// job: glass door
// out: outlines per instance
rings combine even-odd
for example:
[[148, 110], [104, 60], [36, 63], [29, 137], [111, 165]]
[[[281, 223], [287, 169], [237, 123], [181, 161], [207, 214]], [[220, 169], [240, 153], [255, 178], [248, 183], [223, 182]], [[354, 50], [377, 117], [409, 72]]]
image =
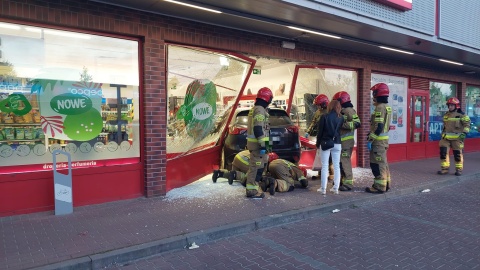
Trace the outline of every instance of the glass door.
[[409, 125], [409, 140], [410, 146], [407, 151], [409, 152], [407, 156], [413, 159], [426, 157], [426, 151], [425, 153], [426, 146], [425, 144], [428, 140], [428, 110], [429, 106], [428, 97], [428, 92], [424, 91], [411, 91], [409, 97], [409, 114], [410, 118]]

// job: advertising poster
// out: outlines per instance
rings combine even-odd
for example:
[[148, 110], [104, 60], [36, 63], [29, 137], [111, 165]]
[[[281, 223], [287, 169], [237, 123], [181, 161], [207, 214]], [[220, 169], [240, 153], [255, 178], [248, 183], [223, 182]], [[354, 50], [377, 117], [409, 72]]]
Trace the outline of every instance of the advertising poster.
[[[372, 86], [378, 83], [384, 83], [388, 85], [390, 92], [388, 103], [392, 108], [392, 119], [390, 124], [389, 139], [389, 144], [395, 144], [406, 143], [407, 133], [406, 125], [407, 107], [407, 92], [408, 82], [407, 78], [388, 75], [380, 74], [371, 74], [371, 86]], [[373, 102], [372, 104], [372, 112], [373, 110]]]

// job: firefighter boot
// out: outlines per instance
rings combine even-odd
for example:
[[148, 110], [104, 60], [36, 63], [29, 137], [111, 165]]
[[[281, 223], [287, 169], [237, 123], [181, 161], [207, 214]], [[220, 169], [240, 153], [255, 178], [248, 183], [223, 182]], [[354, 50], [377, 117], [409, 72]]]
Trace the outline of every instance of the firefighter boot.
[[214, 170], [212, 177], [213, 184], [214, 183], [216, 183], [218, 178], [221, 177], [223, 177], [223, 172], [219, 170]]
[[269, 181], [269, 191], [270, 195], [275, 195], [276, 187], [276, 180], [274, 178], [270, 178], [268, 179]]
[[457, 169], [455, 173], [456, 176], [461, 176], [462, 174], [462, 170]]
[[365, 190], [367, 193], [379, 194], [383, 194], [385, 192], [374, 187], [374, 185], [371, 186], [373, 187], [366, 187]]
[[263, 192], [261, 193], [258, 192], [254, 195], [247, 196], [247, 198], [256, 199], [262, 199], [266, 196], [265, 195]]
[[441, 170], [437, 171], [437, 174], [441, 175], [445, 175], [449, 173], [449, 169], [447, 168], [441, 168]]
[[232, 185], [233, 184], [233, 180], [236, 179], [236, 171], [231, 171], [229, 174], [228, 181], [229, 185]]
[[301, 185], [303, 188], [307, 188], [308, 186], [308, 181], [305, 179], [303, 179], [299, 181]]

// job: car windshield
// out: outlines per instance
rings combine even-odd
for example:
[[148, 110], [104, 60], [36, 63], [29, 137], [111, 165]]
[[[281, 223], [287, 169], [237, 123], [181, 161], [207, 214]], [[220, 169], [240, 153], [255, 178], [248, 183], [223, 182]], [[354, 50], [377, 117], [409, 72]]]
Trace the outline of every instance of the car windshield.
[[[270, 126], [275, 126], [292, 125], [292, 122], [286, 111], [277, 109], [270, 109], [269, 112], [270, 116], [269, 118], [270, 122]], [[235, 123], [241, 125], [247, 125], [248, 119], [248, 114], [249, 110], [244, 110], [246, 111], [242, 111], [237, 114]]]

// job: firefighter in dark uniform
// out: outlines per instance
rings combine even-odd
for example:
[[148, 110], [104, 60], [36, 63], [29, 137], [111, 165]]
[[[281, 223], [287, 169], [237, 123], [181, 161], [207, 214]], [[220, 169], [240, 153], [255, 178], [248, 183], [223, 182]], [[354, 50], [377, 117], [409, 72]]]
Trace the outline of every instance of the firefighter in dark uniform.
[[370, 165], [374, 178], [374, 184], [370, 187], [365, 188], [366, 192], [380, 194], [389, 190], [390, 184], [390, 173], [387, 158], [387, 151], [389, 147], [388, 141], [389, 139], [388, 133], [391, 120], [392, 108], [386, 104], [388, 104], [389, 89], [385, 83], [377, 83], [370, 89], [373, 93], [373, 101], [375, 108], [370, 120], [370, 131], [367, 140], [367, 146], [370, 152]]
[[268, 159], [267, 150], [269, 146], [269, 116], [267, 110], [268, 105], [272, 102], [273, 95], [270, 89], [266, 87], [259, 89], [257, 94], [255, 103], [253, 108], [249, 111], [247, 125], [247, 148], [250, 152], [249, 169], [247, 173], [246, 188], [246, 196], [250, 198], [264, 198], [264, 193], [257, 183], [262, 180], [262, 176]]
[[452, 148], [454, 157], [456, 170], [455, 175], [459, 176], [462, 175], [463, 167], [463, 156], [464, 140], [467, 134], [470, 130], [470, 118], [461, 111], [459, 98], [453, 97], [447, 100], [448, 111], [443, 117], [443, 130], [441, 139], [439, 143], [440, 150], [441, 170], [437, 173], [443, 175], [449, 173], [450, 162], [449, 159], [449, 149]]
[[244, 150], [235, 155], [234, 159], [232, 163], [232, 171], [225, 170], [227, 169], [214, 170], [212, 177], [213, 182], [216, 183], [218, 178], [222, 177], [223, 178], [227, 178], [230, 185], [232, 185], [234, 180], [239, 181], [244, 187], [246, 184], [246, 174], [249, 167], [250, 153], [248, 150]]
[[308, 182], [306, 178], [306, 169], [299, 166], [287, 160], [279, 159], [277, 154], [273, 153], [269, 153], [268, 173], [268, 177], [264, 177], [260, 185], [263, 191], [266, 191], [268, 187], [270, 195], [274, 195], [276, 191], [279, 192], [288, 192], [294, 190], [295, 186], [299, 186], [305, 188], [308, 186]]
[[[305, 136], [307, 139], [310, 135], [315, 137], [317, 136], [318, 128], [318, 124], [321, 117], [323, 115], [327, 113], [327, 107], [329, 103], [329, 100], [327, 96], [323, 94], [320, 94], [315, 97], [313, 104], [317, 106], [317, 109], [314, 115], [311, 123], [306, 132]], [[333, 180], [333, 165], [332, 160], [330, 155], [329, 162], [329, 180]], [[317, 176], [312, 176], [312, 180], [314, 180], [318, 178], [320, 179], [320, 177], [321, 171], [319, 171]]]
[[361, 124], [360, 120], [356, 112], [353, 108], [351, 101], [350, 95], [345, 91], [340, 91], [335, 94], [332, 99], [337, 100], [341, 103], [342, 108], [341, 113], [344, 118], [344, 122], [340, 129], [341, 143], [342, 148], [340, 157], [341, 181], [339, 189], [341, 191], [349, 191], [353, 189], [354, 182], [352, 168], [351, 157], [355, 143], [355, 129], [359, 128]]

